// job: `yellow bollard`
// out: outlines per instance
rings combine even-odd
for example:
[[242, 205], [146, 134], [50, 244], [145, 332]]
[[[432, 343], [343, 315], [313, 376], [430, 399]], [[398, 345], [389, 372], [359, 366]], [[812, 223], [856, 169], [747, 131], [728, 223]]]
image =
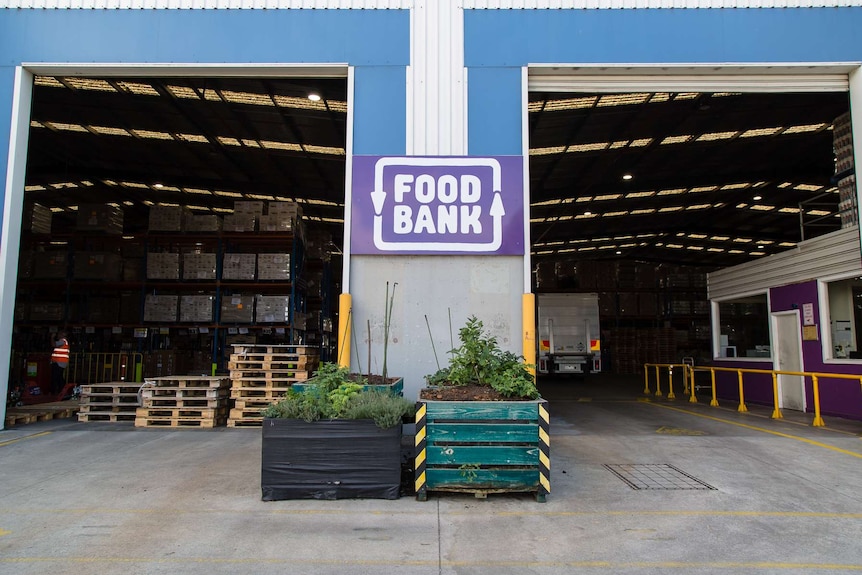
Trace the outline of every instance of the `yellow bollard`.
[[687, 366], [687, 371], [689, 375], [690, 387], [689, 386], [690, 393], [689, 403], [697, 403], [698, 401], [696, 396], [695, 381], [694, 368], [691, 366]]
[[747, 408], [744, 402], [743, 383], [743, 374], [742, 370], [738, 370], [739, 392], [739, 401], [738, 412], [748, 412]]
[[656, 389], [655, 396], [657, 397], [661, 397], [662, 395], [660, 384], [660, 377], [659, 366], [657, 365], [655, 366], [656, 378]]
[[350, 340], [350, 336], [352, 328], [352, 296], [346, 292], [339, 295], [339, 321], [337, 337], [338, 339], [338, 366], [349, 368], [351, 361], [350, 355], [351, 351]]
[[675, 399], [675, 395], [673, 389], [673, 365], [668, 365], [668, 385], [669, 391], [667, 397], [670, 401], [671, 400]]
[[815, 415], [814, 420], [812, 424], [814, 426], [825, 426], [825, 423], [820, 414], [820, 404], [819, 387], [818, 376], [812, 374], [813, 390], [814, 401], [815, 411]]
[[644, 367], [644, 381], [645, 385], [643, 393], [646, 395], [650, 394], [649, 386], [648, 365], [649, 364], [645, 364]]
[[774, 372], [772, 373], [773, 383], [774, 405], [774, 409], [773, 413], [771, 417], [774, 419], [779, 419], [784, 418], [779, 408], [778, 381], [778, 375]]
[[522, 355], [525, 363], [529, 372], [532, 376], [535, 383], [536, 376], [536, 342], [535, 295], [531, 293], [522, 295], [522, 324], [523, 330]]
[[718, 407], [719, 403], [717, 399], [716, 390], [716, 384], [715, 371], [714, 369], [710, 369], [711, 374], [711, 378], [712, 398], [709, 406]]

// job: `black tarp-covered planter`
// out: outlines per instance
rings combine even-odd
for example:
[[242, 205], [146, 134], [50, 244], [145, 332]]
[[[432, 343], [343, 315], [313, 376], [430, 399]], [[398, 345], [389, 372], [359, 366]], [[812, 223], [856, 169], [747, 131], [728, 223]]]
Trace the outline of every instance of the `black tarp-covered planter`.
[[356, 498], [397, 499], [400, 493], [401, 473], [401, 447], [402, 425], [381, 429], [371, 420], [332, 419], [309, 422], [293, 419], [264, 418], [262, 429], [262, 452], [261, 483], [263, 500], [306, 499], [330, 500]]

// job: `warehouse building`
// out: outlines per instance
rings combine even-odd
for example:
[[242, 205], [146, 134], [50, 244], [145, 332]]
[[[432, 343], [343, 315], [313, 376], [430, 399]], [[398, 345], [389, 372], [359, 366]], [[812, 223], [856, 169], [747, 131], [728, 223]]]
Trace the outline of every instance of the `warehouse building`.
[[[596, 293], [601, 317], [601, 370], [639, 374], [644, 363], [693, 360], [722, 366], [861, 374], [862, 281], [854, 150], [859, 148], [862, 49], [854, 39], [862, 16], [862, 2], [709, 2], [536, 0], [462, 1], [344, 0], [59, 2], [4, 2], [0, 17], [0, 126], [4, 189], [0, 298], [0, 371], [12, 374], [1, 393], [44, 368], [28, 358], [49, 346], [51, 332], [68, 329], [76, 353], [120, 354], [131, 362], [122, 377], [227, 369], [231, 344], [256, 342], [302, 344], [357, 370], [402, 375], [407, 396], [415, 397], [468, 317], [476, 315], [503, 346], [536, 362], [536, 293]], [[820, 384], [823, 413], [862, 419], [862, 388], [851, 379]], [[814, 401], [811, 378], [781, 376], [781, 400], [786, 408], [810, 410]], [[748, 399], [771, 403], [770, 381]], [[720, 392], [732, 398], [734, 381], [723, 381]]]

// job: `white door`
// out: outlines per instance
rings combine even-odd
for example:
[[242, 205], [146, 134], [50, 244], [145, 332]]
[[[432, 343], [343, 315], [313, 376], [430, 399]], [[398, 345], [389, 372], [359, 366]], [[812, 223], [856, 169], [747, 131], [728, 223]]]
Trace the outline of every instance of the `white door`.
[[[773, 314], [773, 333], [775, 345], [774, 369], [782, 371], [803, 371], [801, 348], [801, 334], [799, 316], [798, 312]], [[804, 378], [800, 376], [786, 375], [778, 375], [779, 389], [779, 407], [801, 411], [805, 410]]]

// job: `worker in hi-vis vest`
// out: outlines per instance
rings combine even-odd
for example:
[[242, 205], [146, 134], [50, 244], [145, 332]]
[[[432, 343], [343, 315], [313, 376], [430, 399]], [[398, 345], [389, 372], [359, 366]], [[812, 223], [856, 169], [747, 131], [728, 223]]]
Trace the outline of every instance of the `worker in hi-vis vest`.
[[51, 391], [53, 395], [58, 395], [63, 391], [66, 381], [66, 371], [68, 366], [70, 355], [70, 346], [65, 332], [61, 331], [56, 334], [56, 339], [51, 357], [51, 364], [52, 376], [51, 383], [52, 387]]

